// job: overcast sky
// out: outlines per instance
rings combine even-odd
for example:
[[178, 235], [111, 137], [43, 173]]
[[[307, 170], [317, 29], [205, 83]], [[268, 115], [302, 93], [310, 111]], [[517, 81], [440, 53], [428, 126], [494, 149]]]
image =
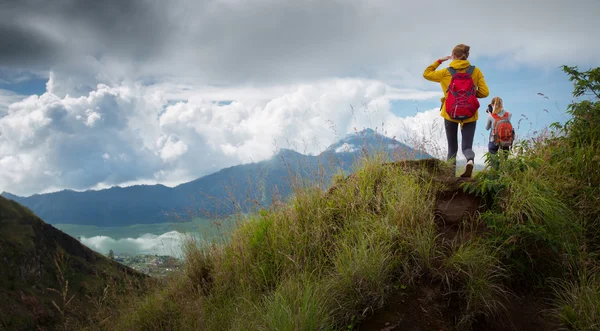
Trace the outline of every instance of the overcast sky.
[[[565, 64], [585, 69], [600, 66], [600, 46], [598, 40], [600, 0], [558, 1], [497, 1], [297, 0], [246, 0], [169, 1], [3, 0], [0, 4], [0, 190], [23, 195], [66, 189], [80, 190], [138, 183], [179, 184], [235, 164], [268, 159], [277, 147], [295, 147], [301, 152], [318, 153], [347, 133], [369, 127], [383, 129], [386, 135], [430, 142], [433, 151], [446, 148], [438, 108], [442, 92], [439, 85], [422, 79], [423, 70], [438, 58], [449, 54], [456, 43], [471, 45], [470, 61], [482, 70], [492, 94], [480, 102], [486, 106], [492, 96], [500, 95], [518, 122], [520, 136], [530, 135], [555, 121], [566, 121], [565, 108], [571, 100], [572, 85], [558, 66]], [[479, 118], [476, 139], [478, 163], [486, 149], [485, 116]]]

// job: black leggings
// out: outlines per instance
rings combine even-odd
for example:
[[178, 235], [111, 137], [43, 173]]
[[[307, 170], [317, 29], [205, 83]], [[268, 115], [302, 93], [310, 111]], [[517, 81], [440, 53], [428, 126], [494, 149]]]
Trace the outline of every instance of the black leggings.
[[[476, 121], [472, 121], [474, 122], [464, 123], [461, 130], [462, 144], [462, 151], [467, 160], [474, 160], [475, 156], [472, 148], [476, 126]], [[455, 165], [458, 148], [458, 138], [457, 134], [459, 123], [454, 122], [444, 119], [445, 129], [448, 145], [448, 160], [453, 159]]]

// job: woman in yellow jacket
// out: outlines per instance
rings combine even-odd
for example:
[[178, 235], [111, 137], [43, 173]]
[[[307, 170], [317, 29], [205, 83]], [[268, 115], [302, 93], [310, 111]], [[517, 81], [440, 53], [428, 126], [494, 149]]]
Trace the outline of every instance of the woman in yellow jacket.
[[[457, 133], [459, 124], [461, 125], [462, 147], [462, 151], [467, 160], [467, 164], [464, 172], [460, 177], [471, 177], [474, 164], [475, 155], [472, 149], [473, 142], [478, 116], [478, 109], [472, 117], [462, 120], [456, 120], [450, 117], [446, 111], [445, 104], [448, 88], [452, 79], [452, 75], [447, 68], [436, 70], [445, 60], [453, 59], [449, 66], [459, 73], [465, 72], [471, 65], [467, 59], [469, 55], [470, 46], [459, 44], [453, 50], [451, 56], [447, 56], [439, 59], [425, 69], [423, 76], [427, 80], [439, 83], [444, 93], [442, 100], [441, 115], [444, 119], [444, 124], [448, 146], [448, 154], [447, 158], [455, 165], [458, 148], [458, 138]], [[476, 66], [472, 73], [473, 82], [476, 87], [476, 98], [486, 98], [489, 94], [489, 90], [483, 76], [483, 73]]]

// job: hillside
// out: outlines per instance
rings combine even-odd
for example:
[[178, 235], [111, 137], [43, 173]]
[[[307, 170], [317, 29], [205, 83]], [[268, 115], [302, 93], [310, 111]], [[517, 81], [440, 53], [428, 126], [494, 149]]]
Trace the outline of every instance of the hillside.
[[108, 329], [181, 330], [461, 330], [598, 330], [600, 317], [600, 132], [600, 68], [585, 73], [565, 66], [575, 83], [575, 97], [591, 91], [595, 98], [574, 103], [567, 109], [572, 118], [565, 124], [553, 124], [553, 130], [517, 143], [511, 154], [501, 160], [499, 167], [486, 169], [467, 181], [456, 177], [445, 162], [434, 159], [392, 162], [384, 157], [364, 157], [349, 176], [335, 176], [330, 188], [325, 190], [313, 185], [296, 187], [289, 202], [274, 205], [251, 214], [239, 216], [239, 225], [228, 240], [205, 243], [189, 242], [185, 245], [186, 263], [184, 272], [164, 286], [127, 308], [108, 325]]
[[144, 310], [129, 310], [110, 328], [123, 329], [139, 326], [144, 329], [269, 330], [315, 330], [319, 329], [404, 330], [418, 327], [423, 330], [451, 330], [477, 324], [477, 330], [511, 330], [508, 325], [493, 328], [508, 319], [522, 330], [552, 330], [557, 320], [539, 313], [551, 307], [526, 291], [512, 292], [514, 297], [509, 296], [510, 283], [504, 283], [510, 273], [483, 234], [489, 231], [476, 218], [489, 210], [483, 197], [463, 191], [462, 186], [476, 181], [457, 179], [445, 163], [434, 159], [418, 161], [384, 162], [367, 158], [351, 176], [337, 178], [330, 189], [324, 192], [311, 189], [300, 189], [289, 204], [271, 208], [240, 223], [240, 227], [222, 247], [188, 244], [187, 249], [187, 265], [184, 274], [175, 280], [168, 291], [149, 297], [144, 303]]
[[0, 329], [14, 330], [55, 329], [59, 326], [71, 325], [76, 322], [85, 324], [93, 315], [92, 310], [102, 301], [94, 301], [106, 294], [106, 290], [115, 291], [134, 291], [142, 285], [146, 276], [111, 260], [91, 250], [76, 240], [43, 221], [28, 209], [13, 201], [0, 196], [0, 275]]
[[103, 190], [79, 192], [68, 190], [45, 194], [38, 194], [27, 197], [18, 197], [7, 192], [1, 193], [4, 197], [14, 200], [28, 207], [43, 219], [52, 224], [75, 224], [105, 226], [122, 226], [136, 224], [145, 224], [172, 221], [178, 216], [189, 217], [189, 212], [204, 218], [221, 217], [239, 211], [245, 212], [261, 207], [268, 207], [273, 201], [286, 199], [292, 191], [293, 184], [287, 180], [291, 177], [314, 183], [321, 182], [327, 184], [336, 172], [341, 171], [350, 172], [352, 164], [366, 152], [371, 153], [375, 150], [382, 150], [395, 159], [410, 159], [431, 158], [427, 153], [413, 149], [394, 139], [388, 138], [370, 129], [365, 129], [342, 138], [318, 155], [306, 155], [287, 149], [282, 149], [269, 160], [230, 167], [173, 188], [160, 185], [140, 185], [128, 187], [115, 187]]

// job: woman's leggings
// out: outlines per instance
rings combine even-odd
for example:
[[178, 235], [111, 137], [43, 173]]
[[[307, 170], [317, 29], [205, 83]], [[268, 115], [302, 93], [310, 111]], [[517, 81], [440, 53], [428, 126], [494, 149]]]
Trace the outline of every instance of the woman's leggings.
[[[476, 126], [476, 121], [472, 121], [474, 122], [464, 123], [461, 130], [462, 144], [462, 151], [467, 160], [474, 160], [475, 155], [472, 149]], [[448, 160], [454, 159], [454, 164], [456, 159], [458, 148], [458, 139], [457, 134], [459, 123], [454, 122], [444, 119], [445, 129], [448, 145]]]

